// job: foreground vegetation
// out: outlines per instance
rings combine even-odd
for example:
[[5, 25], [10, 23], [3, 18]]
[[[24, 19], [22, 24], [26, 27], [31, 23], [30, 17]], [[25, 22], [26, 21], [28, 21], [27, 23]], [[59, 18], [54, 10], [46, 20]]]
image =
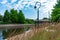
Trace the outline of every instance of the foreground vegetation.
[[[38, 32], [31, 37], [30, 40], [60, 40], [60, 23], [55, 23], [57, 24], [53, 24], [49, 26], [48, 27], [47, 29], [49, 30], [47, 30], [43, 29], [39, 31], [37, 29]], [[53, 25], [54, 25], [54, 26], [53, 27]], [[41, 29], [41, 28], [40, 27], [40, 29]]]
[[[17, 36], [9, 37], [7, 39], [9, 39], [9, 40], [15, 40], [16, 39], [20, 40], [20, 38], [21, 38], [21, 40], [60, 40], [60, 23], [56, 23], [56, 24], [54, 23], [54, 24], [50, 24], [50, 25], [49, 24], [43, 24], [40, 26], [40, 28], [36, 28], [36, 29], [33, 28], [33, 29], [31, 29], [32, 31], [28, 32], [28, 34], [26, 33], [26, 31], [24, 32], [22, 34], [24, 34], [23, 37], [21, 37], [21, 34], [17, 34], [17, 35], [20, 35], [20, 36], [18, 36], [16, 37]], [[14, 39], [13, 37], [15, 37]], [[46, 28], [48, 28], [46, 29]], [[49, 29], [47, 30], [47, 29]], [[15, 33], [14, 34], [15, 34]], [[32, 34], [33, 34], [33, 35]], [[27, 36], [26, 36], [27, 35]]]

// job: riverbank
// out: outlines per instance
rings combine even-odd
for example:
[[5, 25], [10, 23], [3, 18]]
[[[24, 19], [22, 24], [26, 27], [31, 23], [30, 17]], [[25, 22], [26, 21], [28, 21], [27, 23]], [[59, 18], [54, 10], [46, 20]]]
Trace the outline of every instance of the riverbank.
[[[34, 31], [35, 30], [30, 30], [24, 33], [16, 35], [17, 36], [10, 37], [5, 40], [45, 40], [43, 39], [48, 40], [60, 40], [60, 23], [56, 24], [53, 25], [55, 26], [51, 25], [48, 26], [42, 25], [46, 27], [43, 27], [39, 28]], [[35, 35], [35, 33], [36, 33], [36, 34]], [[49, 35], [49, 36], [48, 37], [48, 35]]]
[[0, 24], [0, 30], [12, 29], [19, 28], [31, 27], [35, 25], [33, 24]]
[[29, 40], [27, 39], [33, 35], [33, 31], [31, 30], [29, 30], [24, 33], [13, 36], [6, 39], [4, 40], [20, 40], [24, 39], [25, 40]]

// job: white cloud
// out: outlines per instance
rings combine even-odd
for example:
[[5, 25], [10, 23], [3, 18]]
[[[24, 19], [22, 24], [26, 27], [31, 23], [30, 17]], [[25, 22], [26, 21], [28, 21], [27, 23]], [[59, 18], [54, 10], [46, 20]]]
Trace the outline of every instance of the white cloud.
[[[14, 8], [16, 9], [19, 8], [22, 9], [22, 8], [27, 7], [29, 8], [29, 5], [31, 5], [34, 6], [35, 5], [36, 1], [38, 1], [41, 2], [41, 5], [42, 5], [41, 7], [41, 10], [42, 8], [46, 8], [44, 10], [51, 10], [53, 8], [53, 5], [55, 5], [55, 4], [57, 0], [33, 0], [33, 1], [32, 0], [19, 0], [17, 4], [14, 4], [12, 5], [12, 3], [16, 2], [17, 0], [11, 0], [11, 3], [8, 3], [7, 0], [3, 0], [1, 3], [3, 4], [6, 4], [7, 6], [11, 8]], [[27, 4], [27, 5], [26, 5]], [[44, 6], [43, 5], [44, 5]], [[43, 7], [42, 7], [43, 6]]]
[[22, 1], [20, 1], [16, 4], [15, 4], [14, 8], [16, 9], [20, 8], [18, 9], [21, 9], [25, 6], [22, 5]]
[[18, 0], [11, 0], [11, 3], [13, 3], [17, 1]]
[[[53, 7], [55, 4], [57, 0], [20, 0], [17, 2], [17, 4], [15, 4], [14, 2], [16, 2], [17, 0], [11, 0], [11, 3], [8, 3], [7, 0], [3, 0], [1, 3], [6, 5], [8, 8], [14, 8], [14, 9], [23, 9], [25, 6], [26, 8], [30, 8], [29, 5], [32, 5], [34, 8], [35, 4], [38, 1], [38, 2], [41, 2], [41, 8], [40, 8], [40, 11], [43, 11], [43, 13], [47, 13], [48, 14], [48, 11], [50, 11], [51, 12], [52, 9], [53, 9]], [[14, 4], [13, 3], [14, 3]], [[13, 5], [12, 5], [13, 4]]]
[[[55, 4], [57, 0], [34, 0], [32, 1], [32, 0], [19, 0], [17, 4], [10, 5], [18, 0], [11, 0], [11, 3], [7, 3], [7, 0], [3, 0], [1, 3], [3, 4], [6, 4], [8, 8], [9, 7], [9, 8], [15, 8], [15, 9], [18, 9], [19, 8], [19, 9], [22, 9], [22, 8], [27, 7], [29, 8], [29, 5], [32, 5], [33, 6], [35, 5], [36, 1], [38, 1], [41, 2], [41, 5], [42, 5], [41, 7], [41, 9], [44, 9], [44, 11], [51, 11], [52, 8], [53, 8], [53, 5], [55, 5]], [[27, 5], [26, 4], [27, 4]], [[43, 5], [44, 5], [44, 6]], [[43, 6], [43, 7], [42, 7]]]
[[4, 0], [0, 3], [2, 4], [6, 4], [7, 2], [7, 0]]
[[45, 0], [43, 1], [41, 0], [41, 5], [40, 12], [42, 9], [43, 13], [47, 13], [48, 15], [48, 12], [51, 12], [53, 8], [53, 7], [57, 1], [58, 0]]

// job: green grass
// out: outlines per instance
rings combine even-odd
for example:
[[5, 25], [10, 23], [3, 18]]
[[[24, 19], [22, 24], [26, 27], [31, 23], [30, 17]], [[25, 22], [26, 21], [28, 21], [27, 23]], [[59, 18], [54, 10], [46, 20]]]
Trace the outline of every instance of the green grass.
[[31, 37], [30, 40], [49, 40], [53, 39], [53, 35], [52, 37], [53, 33], [44, 31], [43, 31], [41, 32], [40, 32]]
[[10, 22], [4, 22], [0, 21], [0, 24], [14, 24]]
[[53, 29], [57, 31], [53, 32], [49, 32], [48, 30], [48, 32], [44, 30], [42, 31], [38, 31], [38, 33], [33, 35], [29, 40], [60, 40], [60, 24], [58, 25], [52, 26], [47, 29]]

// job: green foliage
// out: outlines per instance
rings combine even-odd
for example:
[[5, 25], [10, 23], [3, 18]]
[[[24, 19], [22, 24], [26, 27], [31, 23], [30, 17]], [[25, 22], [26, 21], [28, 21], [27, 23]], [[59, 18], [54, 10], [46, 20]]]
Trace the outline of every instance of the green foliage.
[[43, 20], [49, 20], [49, 18], [44, 17]]
[[19, 10], [19, 13], [17, 10], [11, 9], [9, 13], [8, 10], [5, 11], [3, 19], [3, 22], [15, 23], [17, 23], [24, 24], [25, 22], [25, 17], [22, 11], [23, 10]]
[[34, 24], [34, 20], [32, 19], [26, 19], [26, 22], [29, 24]]
[[19, 10], [18, 17], [18, 22], [21, 23], [25, 23], [25, 18], [23, 13], [22, 10]]
[[[0, 22], [0, 24], [5, 24], [6, 23], [6, 24], [13, 23], [15, 24], [16, 23], [24, 24], [25, 23], [25, 24], [33, 24], [34, 23], [34, 20], [31, 19], [25, 19], [25, 17], [23, 13], [22, 10], [19, 10], [19, 12], [17, 10], [11, 9], [10, 11], [6, 10], [3, 17], [0, 15], [0, 21], [2, 20], [2, 22]], [[3, 20], [2, 19], [3, 19]]]
[[51, 20], [54, 22], [56, 22], [60, 20], [60, 0], [56, 2], [58, 3], [55, 5], [53, 11], [52, 9]]
[[0, 20], [1, 22], [3, 18], [1, 14], [0, 16]]
[[11, 21], [14, 23], [18, 23], [18, 14], [17, 10], [11, 9], [10, 11], [11, 17]]
[[4, 22], [9, 22], [10, 20], [10, 14], [7, 9], [4, 14], [3, 21]]
[[56, 8], [60, 8], [60, 0], [57, 0], [57, 4], [53, 7]]
[[5, 22], [1, 21], [0, 24], [13, 24], [10, 22]]

